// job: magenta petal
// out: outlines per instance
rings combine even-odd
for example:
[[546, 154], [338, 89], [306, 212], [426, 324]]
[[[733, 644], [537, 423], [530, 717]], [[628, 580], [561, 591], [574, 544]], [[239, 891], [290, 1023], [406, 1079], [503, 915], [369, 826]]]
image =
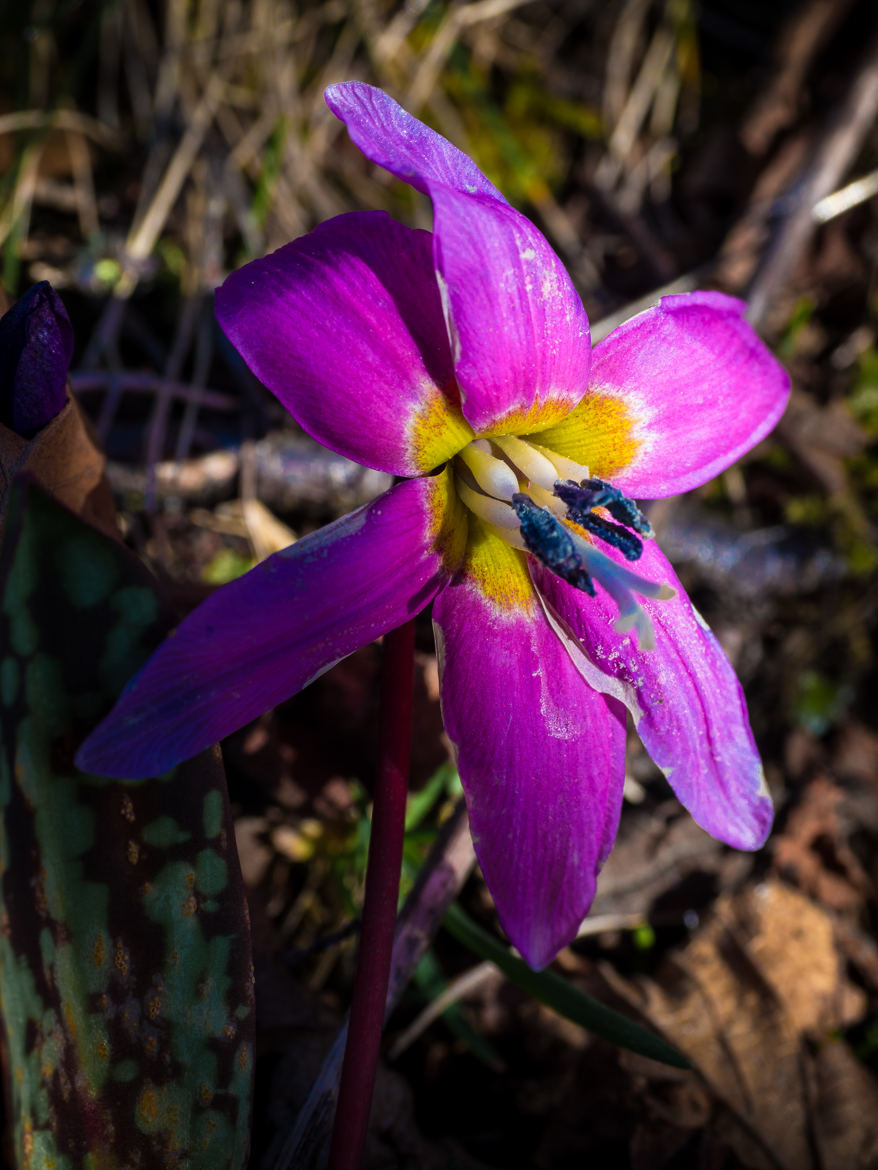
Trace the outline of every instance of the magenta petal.
[[426, 194], [432, 183], [439, 183], [466, 192], [486, 195], [505, 203], [505, 198], [487, 179], [465, 153], [410, 114], [381, 90], [361, 82], [346, 82], [330, 86], [325, 92], [326, 103], [335, 115], [344, 122], [352, 140], [365, 156]]
[[589, 684], [626, 704], [645, 747], [695, 821], [714, 837], [743, 850], [761, 847], [771, 826], [772, 808], [756, 746], [751, 733], [743, 691], [733, 669], [718, 642], [689, 601], [669, 562], [654, 542], [648, 541], [635, 569], [647, 579], [676, 587], [678, 596], [668, 601], [642, 601], [655, 627], [656, 649], [641, 651], [633, 637], [615, 632], [616, 607], [601, 589], [593, 600], [541, 569], [534, 572], [544, 603], [572, 636], [566, 640], [571, 657]]
[[613, 477], [614, 484], [633, 497], [658, 498], [685, 491], [705, 482], [730, 465], [770, 432], [785, 409], [789, 393], [789, 376], [744, 319], [745, 303], [713, 291], [664, 297], [657, 305], [617, 328], [594, 348], [589, 390], [621, 400], [631, 417], [637, 449], [630, 463]]
[[586, 391], [590, 357], [589, 324], [582, 304], [562, 264], [538, 229], [510, 206], [465, 154], [417, 120], [381, 91], [360, 83], [346, 83], [328, 88], [326, 102], [345, 123], [355, 143], [369, 158], [432, 197], [435, 214], [434, 233], [435, 265], [443, 287], [463, 413], [475, 431], [509, 431], [523, 433], [558, 423], [578, 402]]
[[216, 293], [216, 313], [221, 326], [258, 378], [268, 386], [306, 431], [325, 445], [361, 463], [393, 474], [408, 475], [431, 470], [467, 441], [468, 435], [451, 441], [451, 451], [443, 448], [442, 421], [447, 412], [442, 392], [453, 385], [454, 371], [433, 265], [431, 234], [402, 226], [381, 211], [341, 215], [273, 253], [232, 273]]
[[543, 966], [575, 935], [593, 900], [597, 873], [615, 838], [622, 798], [625, 736], [624, 708], [585, 686], [535, 602], [526, 610], [499, 612], [466, 576], [438, 596], [433, 611], [442, 677], [442, 705], [446, 731], [454, 743], [467, 802], [476, 852], [504, 928], [512, 942], [535, 969]]
[[308, 684], [337, 661], [420, 612], [449, 577], [431, 536], [436, 530], [437, 478], [404, 481], [365, 507], [304, 538], [216, 592], [180, 625], [128, 686], [112, 712], [87, 739], [76, 762], [84, 770], [123, 778], [157, 775], [237, 729]]
[[589, 324], [582, 303], [560, 261], [535, 225], [511, 207], [487, 198], [464, 194], [446, 187], [431, 188], [435, 213], [434, 229], [436, 266], [444, 288], [463, 413], [475, 431], [524, 433], [560, 422], [581, 399], [588, 384], [590, 356]]

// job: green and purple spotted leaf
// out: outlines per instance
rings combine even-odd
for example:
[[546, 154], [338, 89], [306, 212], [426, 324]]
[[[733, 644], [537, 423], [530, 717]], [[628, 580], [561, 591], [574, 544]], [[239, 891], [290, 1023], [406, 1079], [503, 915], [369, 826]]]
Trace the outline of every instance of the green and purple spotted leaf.
[[247, 915], [221, 761], [209, 751], [162, 777], [137, 783], [109, 780], [81, 772], [72, 764], [76, 747], [172, 625], [151, 576], [127, 549], [86, 524], [30, 484], [18, 484], [13, 493], [0, 564], [0, 1002], [16, 1165], [35, 1170], [238, 1170], [246, 1165], [252, 1088], [253, 996]]

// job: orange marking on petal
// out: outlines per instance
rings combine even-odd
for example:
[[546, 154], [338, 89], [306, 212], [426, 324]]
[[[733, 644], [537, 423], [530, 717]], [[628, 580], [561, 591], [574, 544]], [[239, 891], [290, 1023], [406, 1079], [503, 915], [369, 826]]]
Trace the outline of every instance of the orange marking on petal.
[[491, 532], [475, 515], [469, 514], [469, 536], [463, 573], [500, 611], [530, 612], [537, 607], [536, 597], [527, 568], [526, 554], [513, 547]]
[[536, 442], [554, 452], [588, 467], [591, 475], [603, 479], [610, 479], [632, 463], [640, 444], [634, 434], [634, 420], [623, 402], [608, 395], [590, 392], [562, 422], [541, 431], [534, 437]]
[[474, 436], [474, 432], [456, 405], [434, 386], [427, 386], [424, 395], [424, 404], [419, 412], [410, 422], [409, 444], [413, 460], [413, 470], [426, 473], [444, 463], [469, 443]]

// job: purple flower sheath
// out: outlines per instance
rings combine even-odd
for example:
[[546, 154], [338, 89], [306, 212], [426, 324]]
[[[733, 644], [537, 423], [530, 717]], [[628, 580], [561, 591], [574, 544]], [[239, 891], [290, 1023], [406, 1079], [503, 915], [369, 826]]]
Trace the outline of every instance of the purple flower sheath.
[[616, 836], [623, 789], [626, 707], [645, 746], [695, 820], [712, 835], [743, 850], [762, 845], [772, 811], [739, 683], [718, 643], [690, 604], [631, 497], [659, 498], [701, 485], [768, 434], [785, 407], [789, 379], [746, 323], [741, 302], [713, 291], [666, 297], [591, 349], [587, 316], [565, 270], [539, 231], [509, 204], [468, 157], [371, 86], [348, 82], [328, 89], [325, 99], [367, 157], [431, 197], [433, 233], [406, 228], [381, 212], [349, 213], [230, 275], [215, 297], [218, 320], [249, 366], [308, 433], [335, 451], [402, 480], [375, 501], [282, 551], [212, 596], [160, 648], [80, 751], [80, 766], [99, 773], [136, 777], [163, 772], [301, 689], [348, 653], [403, 623], [432, 602], [445, 728], [455, 746], [476, 850], [507, 935], [532, 966], [541, 967], [574, 936], [594, 897], [596, 876]]

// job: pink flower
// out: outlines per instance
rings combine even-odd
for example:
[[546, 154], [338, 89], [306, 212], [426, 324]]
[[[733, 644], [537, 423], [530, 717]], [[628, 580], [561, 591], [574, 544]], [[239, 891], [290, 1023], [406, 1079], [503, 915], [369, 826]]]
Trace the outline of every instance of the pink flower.
[[508, 937], [535, 968], [543, 965], [574, 936], [593, 899], [597, 874], [616, 836], [623, 789], [626, 706], [646, 747], [698, 824], [737, 848], [756, 849], [768, 835], [771, 808], [739, 683], [716, 640], [693, 609], [628, 496], [659, 498], [702, 484], [766, 436], [783, 411], [789, 391], [786, 374], [744, 321], [742, 303], [711, 291], [668, 297], [591, 348], [586, 314], [566, 272], [539, 231], [509, 204], [468, 158], [373, 87], [351, 82], [329, 88], [325, 99], [366, 155], [432, 198], [434, 232], [408, 229], [379, 211], [344, 215], [231, 275], [217, 293], [218, 321], [250, 366], [310, 435], [355, 461], [405, 478], [381, 497], [275, 556], [209, 598], [157, 652], [81, 750], [83, 768], [134, 777], [162, 772], [301, 689], [348, 653], [413, 617], [432, 601], [446, 731], [455, 745], [477, 853]]

